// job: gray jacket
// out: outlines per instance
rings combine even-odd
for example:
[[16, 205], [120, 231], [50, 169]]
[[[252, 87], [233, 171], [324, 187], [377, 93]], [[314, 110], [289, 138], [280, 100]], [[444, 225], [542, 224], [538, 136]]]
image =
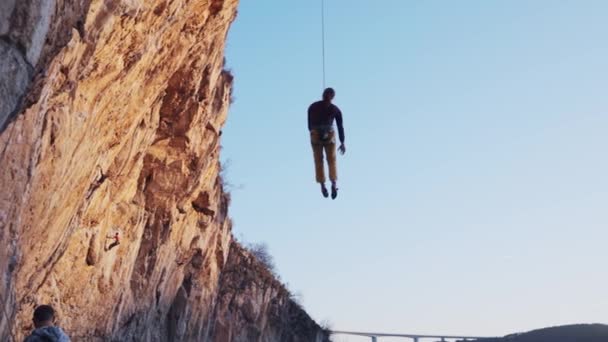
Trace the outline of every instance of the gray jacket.
[[49, 326], [36, 329], [23, 341], [25, 342], [70, 342], [70, 338], [65, 334], [61, 328], [54, 326]]

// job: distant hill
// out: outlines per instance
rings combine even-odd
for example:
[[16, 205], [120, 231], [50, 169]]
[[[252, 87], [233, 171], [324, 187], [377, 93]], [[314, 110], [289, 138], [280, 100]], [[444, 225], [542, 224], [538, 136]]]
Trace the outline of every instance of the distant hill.
[[570, 325], [546, 328], [523, 333], [512, 334], [499, 338], [492, 338], [477, 340], [480, 342], [608, 342], [608, 325], [598, 324], [580, 324], [576, 325]]

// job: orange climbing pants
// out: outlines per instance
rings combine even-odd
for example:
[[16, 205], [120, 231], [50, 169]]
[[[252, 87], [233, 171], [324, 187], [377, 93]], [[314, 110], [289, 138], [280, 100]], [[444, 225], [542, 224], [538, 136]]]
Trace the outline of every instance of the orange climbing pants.
[[313, 151], [315, 167], [316, 181], [319, 183], [325, 183], [326, 179], [325, 177], [323, 156], [325, 151], [325, 155], [329, 168], [329, 179], [333, 182], [337, 181], [336, 145], [335, 138], [335, 134], [333, 131], [329, 133], [328, 139], [322, 141], [320, 132], [313, 129], [310, 133], [311, 137], [311, 143]]

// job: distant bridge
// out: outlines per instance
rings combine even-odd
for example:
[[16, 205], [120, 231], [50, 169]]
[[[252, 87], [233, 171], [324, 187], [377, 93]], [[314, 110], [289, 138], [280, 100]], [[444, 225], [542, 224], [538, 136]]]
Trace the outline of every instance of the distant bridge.
[[371, 338], [371, 342], [378, 342], [379, 337], [388, 337], [409, 339], [412, 342], [422, 342], [426, 340], [432, 339], [432, 341], [446, 342], [463, 341], [474, 341], [490, 337], [459, 336], [455, 335], [430, 335], [408, 334], [398, 334], [382, 333], [360, 332], [336, 331], [330, 331], [330, 335], [349, 335], [354, 336], [367, 337]]

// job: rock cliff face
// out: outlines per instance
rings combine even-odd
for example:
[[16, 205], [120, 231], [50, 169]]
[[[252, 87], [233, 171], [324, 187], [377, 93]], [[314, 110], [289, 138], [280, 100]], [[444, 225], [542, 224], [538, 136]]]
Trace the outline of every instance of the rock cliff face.
[[253, 341], [286, 342], [328, 341], [328, 337], [319, 327], [292, 298], [290, 292], [253, 256], [234, 242], [231, 247], [227, 264], [222, 272], [220, 283], [220, 289], [214, 317], [212, 335], [214, 341], [225, 341], [244, 342]]
[[[229, 25], [236, 16], [237, 0], [5, 0], [0, 3], [0, 189], [0, 292], [4, 311], [0, 315], [0, 340], [22, 339], [31, 328], [31, 315], [36, 304], [49, 303], [58, 310], [58, 323], [77, 341], [206, 341], [299, 341], [280, 337], [290, 325], [269, 328], [267, 321], [280, 325], [282, 321], [263, 316], [283, 312], [295, 315], [289, 301], [279, 289], [260, 288], [263, 298], [247, 299], [248, 293], [235, 293], [233, 288], [219, 290], [222, 275], [232, 242], [230, 221], [227, 217], [229, 198], [223, 191], [219, 163], [220, 137], [230, 100], [232, 76], [224, 70], [224, 45]], [[261, 303], [253, 322], [230, 319], [241, 315], [225, 302], [231, 293], [245, 301]], [[258, 339], [242, 338], [241, 329], [259, 329]], [[231, 269], [251, 264], [235, 261], [227, 263]], [[121, 244], [113, 247], [111, 236], [118, 232]], [[235, 253], [230, 260], [246, 258], [243, 254]], [[306, 322], [313, 329], [319, 329], [311, 320]]]

